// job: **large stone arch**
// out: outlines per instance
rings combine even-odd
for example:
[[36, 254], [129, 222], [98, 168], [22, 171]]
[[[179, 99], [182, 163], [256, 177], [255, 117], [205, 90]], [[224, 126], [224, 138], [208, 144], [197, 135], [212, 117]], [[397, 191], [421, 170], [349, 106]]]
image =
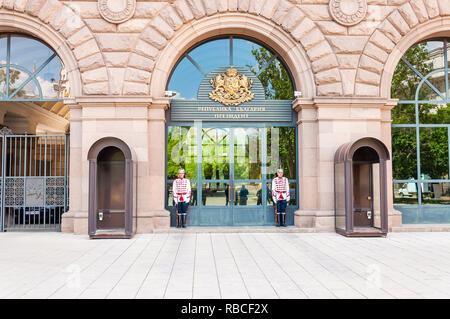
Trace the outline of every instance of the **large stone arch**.
[[195, 43], [212, 36], [228, 33], [247, 35], [264, 41], [281, 55], [288, 65], [292, 73], [297, 89], [302, 92], [304, 97], [312, 97], [316, 95], [342, 95], [342, 84], [336, 56], [319, 28], [297, 6], [286, 0], [234, 0], [230, 1], [222, 0], [213, 1], [207, 0], [176, 0], [162, 10], [149, 23], [138, 39], [130, 55], [124, 81], [123, 94], [150, 94], [157, 97], [163, 95], [165, 87], [170, 71], [182, 53]]
[[400, 6], [386, 17], [386, 18], [372, 34], [361, 55], [359, 63], [355, 85], [355, 94], [359, 96], [379, 96], [385, 98], [390, 98], [390, 92], [392, 77], [395, 70], [396, 66], [403, 55], [410, 47], [419, 41], [435, 36], [450, 35], [450, 1], [446, 0], [411, 0]]
[[109, 94], [109, 85], [106, 66], [96, 41], [92, 33], [81, 18], [71, 9], [57, 0], [0, 0], [0, 31], [20, 32], [29, 34], [44, 41], [53, 48], [61, 58], [68, 73], [71, 88], [70, 93], [71, 97], [87, 94]]

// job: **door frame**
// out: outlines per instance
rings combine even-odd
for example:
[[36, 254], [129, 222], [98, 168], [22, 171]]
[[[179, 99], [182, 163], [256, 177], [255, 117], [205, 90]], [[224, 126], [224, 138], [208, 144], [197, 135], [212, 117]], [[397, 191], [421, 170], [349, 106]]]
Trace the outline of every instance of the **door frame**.
[[[88, 233], [91, 238], [110, 237], [114, 237], [127, 238], [131, 237], [133, 231], [132, 226], [133, 196], [133, 167], [132, 152], [126, 143], [119, 139], [114, 137], [105, 137], [95, 142], [91, 147], [88, 153], [89, 169], [89, 188], [88, 211]], [[96, 213], [98, 208], [97, 205], [97, 162], [98, 156], [102, 150], [107, 147], [116, 147], [123, 152], [125, 159], [125, 213], [125, 227], [123, 236], [115, 234], [113, 235], [103, 234], [101, 235], [97, 234], [97, 224]]]
[[[248, 224], [235, 224], [233, 210], [242, 210], [249, 209], [261, 212], [262, 222], [250, 226], [274, 225], [274, 205], [267, 205], [267, 195], [265, 190], [266, 182], [271, 184], [272, 178], [267, 177], [267, 139], [266, 128], [275, 127], [294, 127], [295, 137], [296, 174], [295, 178], [288, 181], [296, 184], [295, 194], [296, 198], [296, 205], [287, 205], [287, 215], [286, 222], [289, 226], [294, 224], [294, 212], [299, 208], [299, 185], [298, 130], [296, 123], [284, 123], [240, 122], [233, 123], [215, 122], [202, 122], [204, 121], [189, 122], [167, 121], [166, 127], [165, 158], [166, 162], [165, 169], [165, 188], [174, 181], [167, 178], [168, 149], [167, 148], [168, 126], [188, 126], [197, 128], [197, 132], [201, 132], [203, 128], [229, 129], [242, 128], [261, 128], [265, 130], [261, 140], [261, 178], [257, 180], [249, 179], [239, 179], [237, 182], [233, 177], [233, 183], [244, 183], [257, 182], [261, 183], [262, 191], [262, 205], [244, 207], [232, 206], [202, 206], [202, 185], [205, 181], [202, 177], [202, 143], [201, 134], [196, 134], [197, 160], [197, 178], [190, 181], [197, 184], [197, 205], [189, 207], [188, 220], [188, 224], [194, 212], [197, 215], [198, 219], [193, 218], [194, 225], [205, 226], [248, 226]], [[218, 214], [222, 213], [221, 210], [231, 210], [232, 218], [231, 223], [224, 225], [202, 225], [198, 222], [200, 211], [209, 209], [214, 210]], [[174, 207], [167, 204], [170, 199], [170, 195], [166, 200], [166, 207], [171, 213], [171, 226], [175, 225], [175, 211]], [[234, 163], [234, 140], [231, 133], [229, 147], [231, 152], [229, 154], [230, 161], [233, 155], [233, 165]], [[234, 164], [233, 169], [230, 162], [230, 178], [229, 180], [208, 180], [208, 182], [225, 182], [230, 180], [234, 173]]]

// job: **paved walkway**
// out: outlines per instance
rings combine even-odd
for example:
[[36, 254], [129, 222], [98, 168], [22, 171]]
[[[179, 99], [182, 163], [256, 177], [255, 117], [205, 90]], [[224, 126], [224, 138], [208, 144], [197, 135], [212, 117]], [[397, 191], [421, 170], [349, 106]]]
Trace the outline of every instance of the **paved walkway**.
[[436, 233], [390, 233], [387, 238], [348, 238], [332, 233], [169, 233], [138, 235], [130, 240], [89, 240], [87, 236], [58, 233], [0, 233], [0, 298], [347, 298], [450, 298], [450, 233]]

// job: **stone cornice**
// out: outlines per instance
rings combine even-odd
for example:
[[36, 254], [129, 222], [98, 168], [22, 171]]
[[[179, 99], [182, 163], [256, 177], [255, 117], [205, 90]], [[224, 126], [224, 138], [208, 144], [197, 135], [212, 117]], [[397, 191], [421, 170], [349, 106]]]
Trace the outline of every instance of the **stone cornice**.
[[394, 99], [388, 99], [377, 97], [316, 97], [314, 98], [299, 98], [295, 99], [292, 103], [292, 108], [298, 112], [303, 109], [333, 108], [346, 108], [350, 107], [367, 108], [380, 108], [384, 110], [390, 110], [397, 105], [398, 100]]
[[170, 104], [169, 98], [162, 97], [140, 96], [103, 96], [93, 95], [91, 96], [83, 96], [72, 98], [64, 99], [64, 104], [68, 105], [71, 108], [76, 108], [75, 104], [81, 107], [86, 106], [93, 107], [114, 106], [137, 107], [162, 108], [167, 109]]

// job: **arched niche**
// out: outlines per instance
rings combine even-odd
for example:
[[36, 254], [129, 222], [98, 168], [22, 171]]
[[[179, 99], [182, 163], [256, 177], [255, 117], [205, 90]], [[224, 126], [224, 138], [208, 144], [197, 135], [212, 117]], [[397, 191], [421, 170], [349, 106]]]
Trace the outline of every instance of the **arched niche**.
[[89, 236], [92, 238], [131, 238], [133, 231], [132, 223], [133, 199], [133, 166], [132, 153], [128, 145], [118, 138], [111, 137], [107, 137], [99, 140], [93, 144], [88, 153], [89, 167]]
[[346, 236], [386, 236], [388, 229], [387, 188], [387, 176], [386, 161], [390, 159], [389, 151], [383, 142], [375, 138], [370, 137], [366, 137], [358, 140], [341, 145], [335, 153], [334, 166], [334, 171], [335, 181], [334, 185], [335, 193], [335, 224], [336, 232]]

